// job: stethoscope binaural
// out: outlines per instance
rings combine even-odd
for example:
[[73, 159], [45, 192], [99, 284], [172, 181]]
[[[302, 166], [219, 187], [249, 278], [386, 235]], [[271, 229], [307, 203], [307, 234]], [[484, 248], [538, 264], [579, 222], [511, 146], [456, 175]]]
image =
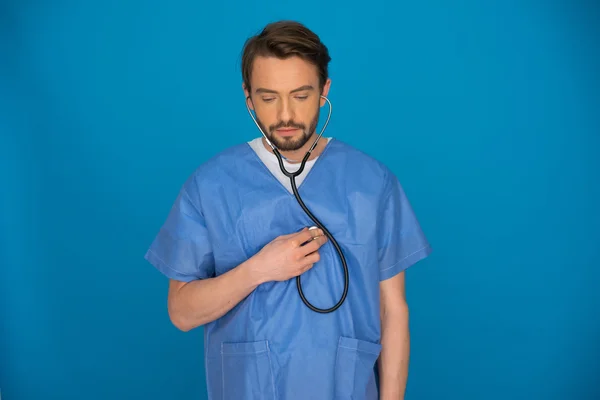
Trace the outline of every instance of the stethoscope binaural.
[[[311, 212], [306, 206], [300, 196], [296, 185], [295, 178], [303, 172], [306, 163], [328, 125], [332, 110], [331, 101], [326, 97], [322, 95], [320, 97], [327, 101], [329, 108], [327, 119], [320, 133], [305, 155], [298, 170], [294, 172], [287, 171], [284, 165], [282, 156], [278, 149], [271, 142], [265, 133], [261, 128], [246, 102], [246, 106], [251, 117], [278, 159], [279, 165], [281, 170], [290, 180], [293, 193], [299, 204], [307, 215], [310, 217], [317, 227], [321, 229], [331, 242], [335, 248], [341, 261], [344, 272], [344, 288], [343, 293], [339, 301], [333, 307], [326, 309], [317, 308], [310, 303], [306, 298], [303, 292], [300, 275], [296, 277], [297, 288], [300, 296], [305, 305], [315, 312], [322, 313], [329, 313], [338, 309], [346, 299], [349, 283], [349, 275], [346, 260], [342, 251], [339, 245], [331, 233], [325, 227]], [[247, 100], [251, 98], [248, 96]]]

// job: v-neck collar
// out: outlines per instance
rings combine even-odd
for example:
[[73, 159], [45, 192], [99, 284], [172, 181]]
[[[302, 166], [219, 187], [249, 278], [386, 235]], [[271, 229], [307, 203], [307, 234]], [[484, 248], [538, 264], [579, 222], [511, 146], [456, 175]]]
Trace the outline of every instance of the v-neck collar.
[[[280, 188], [288, 195], [295, 198], [294, 194], [290, 192], [265, 164], [264, 162], [252, 147], [249, 143], [246, 143], [247, 149], [253, 154], [255, 161], [257, 161], [265, 172], [268, 174], [269, 178], [275, 182], [279, 188]], [[314, 175], [314, 170], [317, 169], [320, 164], [323, 157], [328, 151], [335, 139], [334, 137], [330, 137], [328, 141], [320, 155], [314, 160], [314, 164], [308, 172], [301, 184], [296, 186], [299, 192], [305, 186], [312, 175]], [[276, 155], [272, 153], [267, 151], [270, 156], [274, 157], [277, 163], [277, 167], [280, 168]], [[285, 177], [289, 180], [290, 178]], [[265, 145], [261, 143], [261, 145]]]

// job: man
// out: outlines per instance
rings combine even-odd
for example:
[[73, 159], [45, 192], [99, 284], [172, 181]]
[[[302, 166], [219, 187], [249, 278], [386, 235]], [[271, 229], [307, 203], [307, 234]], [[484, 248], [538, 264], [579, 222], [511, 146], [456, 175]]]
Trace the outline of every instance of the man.
[[[307, 400], [312, 399], [403, 399], [407, 377], [409, 353], [408, 309], [405, 297], [404, 270], [432, 251], [395, 175], [381, 163], [333, 137], [321, 137], [296, 184], [304, 202], [338, 242], [346, 259], [350, 278], [347, 298], [335, 312], [316, 313], [302, 302], [294, 278], [301, 276], [303, 293], [312, 305], [326, 309], [337, 303], [344, 288], [344, 272], [335, 248], [320, 229], [306, 229], [314, 224], [296, 201], [288, 178], [282, 174], [274, 152], [262, 135], [254, 140], [228, 149], [199, 166], [184, 184], [166, 220], [147, 253], [145, 258], [169, 278], [168, 309], [172, 323], [184, 332], [204, 325], [206, 379], [209, 399]], [[315, 129], [331, 83], [328, 73], [329, 53], [316, 34], [297, 22], [283, 21], [271, 24], [245, 44], [242, 59], [243, 94], [259, 125], [283, 156], [288, 170], [294, 171], [318, 135]]]

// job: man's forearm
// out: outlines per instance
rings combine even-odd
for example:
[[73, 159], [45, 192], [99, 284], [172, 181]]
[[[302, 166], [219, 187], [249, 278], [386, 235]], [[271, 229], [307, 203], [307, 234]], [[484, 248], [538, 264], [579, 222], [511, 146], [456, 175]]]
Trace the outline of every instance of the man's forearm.
[[408, 373], [410, 346], [410, 340], [408, 318], [408, 307], [403, 305], [402, 309], [395, 310], [382, 316], [382, 340], [381, 338], [382, 349], [380, 357], [378, 361], [379, 365], [380, 385], [380, 400], [400, 400], [404, 399]]
[[254, 272], [250, 260], [224, 274], [214, 278], [193, 281], [185, 284], [172, 292], [169, 297], [169, 313], [172, 321], [179, 329], [187, 331], [215, 320], [224, 315], [247, 296], [261, 283]]

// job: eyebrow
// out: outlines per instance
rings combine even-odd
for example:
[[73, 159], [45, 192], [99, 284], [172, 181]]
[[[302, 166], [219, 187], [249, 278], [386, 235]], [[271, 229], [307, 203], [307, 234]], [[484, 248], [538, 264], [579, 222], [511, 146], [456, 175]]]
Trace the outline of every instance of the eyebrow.
[[[294, 93], [296, 92], [310, 90], [314, 90], [314, 87], [311, 85], [304, 85], [300, 87], [292, 90], [290, 93]], [[279, 93], [276, 91], [271, 89], [263, 88], [257, 88], [254, 93]]]

